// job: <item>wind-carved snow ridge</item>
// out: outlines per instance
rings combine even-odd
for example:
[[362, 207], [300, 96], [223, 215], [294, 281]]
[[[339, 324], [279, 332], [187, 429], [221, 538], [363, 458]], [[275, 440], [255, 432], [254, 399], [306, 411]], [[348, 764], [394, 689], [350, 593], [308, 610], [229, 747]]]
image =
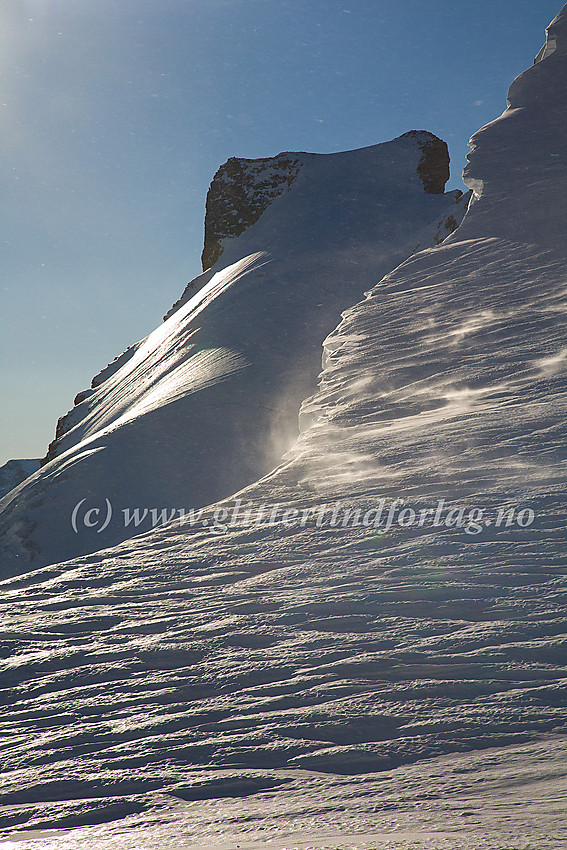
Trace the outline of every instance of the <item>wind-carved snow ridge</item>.
[[567, 30], [567, 14], [564, 8], [556, 17], [546, 30], [546, 42], [534, 60], [534, 64], [543, 61], [557, 51], [561, 54], [567, 53], [567, 40], [566, 36]]
[[[471, 149], [463, 177], [466, 184], [473, 190], [476, 198], [482, 196], [483, 203], [470, 222], [476, 236], [488, 236], [515, 239], [520, 227], [525, 238], [553, 249], [567, 226], [567, 200], [555, 197], [559, 186], [563, 184], [566, 164], [565, 143], [564, 105], [567, 94], [567, 77], [565, 70], [567, 16], [563, 10], [548, 27], [546, 44], [536, 59], [534, 66], [514, 80], [508, 92], [508, 107], [501, 117], [479, 130], [470, 141]], [[537, 179], [532, 178], [537, 169]]]
[[[266, 261], [260, 253], [249, 256], [216, 274], [200, 291], [190, 304], [180, 308], [175, 317], [167, 320], [132, 350], [130, 357], [117, 369], [97, 384], [96, 393], [90, 393], [82, 411], [77, 408], [67, 417], [65, 430], [52, 446], [49, 459], [63, 455], [67, 448], [81, 445], [95, 435], [106, 434], [136, 418], [171, 403], [184, 396], [213, 385], [247, 365], [243, 357], [224, 348], [200, 348], [191, 342], [193, 334], [189, 327], [208, 306], [229, 287], [233, 285], [250, 269], [264, 265]], [[188, 332], [181, 352], [178, 337], [187, 330]]]
[[[109, 847], [272, 846], [455, 850], [556, 850], [565, 838], [567, 662], [565, 476], [567, 369], [565, 350], [567, 219], [564, 215], [567, 173], [552, 162], [567, 127], [567, 54], [558, 49], [515, 81], [509, 111], [478, 133], [469, 171], [484, 187], [459, 228], [440, 247], [406, 253], [399, 265], [372, 281], [373, 256], [340, 221], [341, 243], [333, 227], [348, 195], [334, 205], [319, 241], [287, 243], [301, 196], [308, 208], [307, 159], [289, 191], [278, 197], [247, 232], [226, 245], [223, 261], [268, 250], [271, 262], [252, 269], [210, 305], [222, 327], [225, 348], [247, 358], [235, 381], [253, 374], [255, 359], [229, 333], [236, 317], [252, 335], [264, 312], [249, 313], [268, 288], [276, 311], [267, 352], [300, 314], [314, 328], [312, 303], [297, 286], [287, 312], [282, 307], [296, 274], [315, 300], [332, 291], [336, 263], [343, 281], [368, 279], [365, 295], [352, 300], [324, 338], [325, 361], [317, 390], [303, 395], [302, 431], [278, 467], [232, 496], [111, 549], [32, 571], [2, 581], [6, 610], [3, 634], [5, 726], [3, 820], [5, 830], [85, 827], [64, 837], [67, 846]], [[65, 469], [56, 458], [19, 491], [63, 505]], [[182, 344], [214, 344], [207, 306]], [[331, 205], [330, 160], [315, 158], [308, 167]], [[23, 545], [36, 545], [30, 514], [10, 510]], [[270, 363], [271, 383], [295, 348], [288, 346]], [[93, 441], [88, 468], [91, 475], [105, 451]], [[246, 403], [253, 407], [258, 388], [247, 382]], [[339, 161], [357, 174], [354, 151]], [[409, 192], [406, 212], [425, 195]], [[65, 463], [81, 464], [71, 449]]]
[[[274, 469], [297, 438], [299, 405], [316, 389], [324, 337], [337, 325], [342, 311], [360, 299], [366, 290], [401, 261], [424, 246], [439, 244], [458, 224], [465, 213], [465, 196], [457, 192], [441, 192], [449, 171], [446, 145], [430, 133], [416, 130], [391, 142], [335, 155], [296, 154], [292, 171], [285, 154], [270, 160], [246, 161], [229, 182], [228, 208], [235, 212], [234, 199], [240, 192], [252, 217], [244, 231], [223, 227], [223, 254], [214, 266], [198, 278], [158, 328], [97, 375], [90, 390], [78, 395], [76, 407], [61, 419], [43, 469], [5, 503], [0, 518], [4, 574], [58, 561], [108, 546], [154, 527], [152, 510], [167, 517], [227, 497]], [[146, 518], [141, 523], [121, 521], [137, 507]], [[109, 521], [88, 525], [104, 512]], [[78, 504], [87, 520], [76, 523]], [[259, 206], [254, 206], [253, 185], [257, 187]]]

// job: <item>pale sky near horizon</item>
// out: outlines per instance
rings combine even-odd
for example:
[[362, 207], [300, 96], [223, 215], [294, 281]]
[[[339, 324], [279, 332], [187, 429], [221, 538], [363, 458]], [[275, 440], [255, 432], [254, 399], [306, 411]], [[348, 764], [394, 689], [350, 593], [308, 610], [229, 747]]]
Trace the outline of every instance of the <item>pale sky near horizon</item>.
[[327, 153], [384, 142], [412, 129], [427, 129], [447, 141], [453, 162], [449, 188], [463, 188], [460, 177], [470, 135], [503, 111], [511, 79], [529, 67], [545, 38], [544, 30], [563, 4], [544, 0], [339, 0], [0, 0], [0, 102], [2, 279], [0, 465], [10, 458], [43, 457], [59, 418], [96, 373], [131, 344], [151, 331], [200, 269], [205, 195], [214, 172], [229, 156], [260, 157], [291, 149]]

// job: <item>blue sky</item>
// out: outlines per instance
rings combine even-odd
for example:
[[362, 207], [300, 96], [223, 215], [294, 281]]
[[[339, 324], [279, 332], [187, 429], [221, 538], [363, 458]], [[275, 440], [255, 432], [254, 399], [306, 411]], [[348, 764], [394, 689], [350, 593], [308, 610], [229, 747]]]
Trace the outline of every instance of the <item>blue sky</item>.
[[42, 456], [53, 436], [57, 418], [70, 408], [75, 394], [90, 385], [91, 377], [129, 345], [152, 330], [200, 267], [205, 195], [214, 171], [230, 156], [269, 156], [285, 150], [332, 152], [386, 141], [412, 129], [427, 129], [447, 140], [453, 161], [449, 188], [462, 187], [460, 176], [470, 134], [502, 112], [509, 82], [529, 66], [544, 40], [544, 28], [562, 7], [560, 2], [513, 0], [211, 0], [0, 0], [1, 292], [0, 459]]

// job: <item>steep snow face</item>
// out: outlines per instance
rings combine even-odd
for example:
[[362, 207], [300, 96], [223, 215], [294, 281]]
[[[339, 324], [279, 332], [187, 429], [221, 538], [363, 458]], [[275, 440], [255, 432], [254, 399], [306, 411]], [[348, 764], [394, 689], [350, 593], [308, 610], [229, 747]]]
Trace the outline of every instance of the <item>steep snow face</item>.
[[[460, 228], [436, 251], [426, 250], [408, 259], [368, 293], [368, 298], [345, 312], [340, 326], [324, 341], [325, 365], [318, 392], [301, 407], [302, 435], [290, 453], [287, 473], [326, 499], [373, 495], [412, 500], [416, 510], [442, 498], [490, 509], [497, 505], [530, 505], [540, 523], [513, 543], [513, 558], [538, 561], [536, 540], [549, 536], [564, 546], [566, 468], [567, 342], [565, 333], [567, 236], [567, 171], [564, 160], [567, 125], [567, 15], [564, 9], [547, 30], [555, 48], [512, 83], [508, 97], [510, 105], [502, 116], [475, 134], [464, 179], [477, 193]], [[463, 562], [485, 561], [474, 544], [463, 547]], [[417, 534], [414, 558], [423, 558], [422, 542]], [[489, 545], [503, 545], [497, 534]]]
[[535, 65], [515, 79], [508, 92], [508, 107], [501, 117], [482, 128], [471, 139], [471, 150], [463, 176], [465, 182], [483, 202], [468, 219], [465, 233], [511, 239], [521, 239], [554, 249], [563, 238], [567, 227], [567, 196], [563, 191], [567, 161], [566, 142], [565, 104], [567, 97], [567, 74], [565, 70], [567, 47], [567, 14], [563, 10], [548, 27], [546, 45], [538, 55]]
[[546, 30], [546, 42], [535, 59], [535, 64], [547, 58], [553, 53], [557, 51], [564, 54], [567, 53], [567, 40], [565, 36], [567, 25], [567, 13], [564, 9], [559, 13]]
[[[465, 204], [461, 193], [431, 194], [431, 188], [442, 188], [443, 177], [438, 148], [444, 144], [426, 132], [413, 132], [391, 142], [356, 151], [330, 155], [296, 154], [297, 175], [290, 187], [273, 200], [256, 222], [237, 238], [225, 238], [222, 257], [209, 272], [201, 276], [160, 327], [95, 378], [93, 390], [79, 395], [77, 406], [60, 422], [57, 439], [50, 449], [49, 462], [2, 506], [3, 564], [8, 572], [53, 562], [102, 547], [151, 528], [162, 508], [168, 518], [179, 510], [202, 506], [232, 493], [272, 469], [297, 437], [299, 404], [314, 390], [321, 366], [322, 340], [337, 325], [341, 312], [359, 299], [380, 277], [420, 247], [439, 243], [463, 216]], [[144, 521], [125, 522], [125, 513], [140, 508]], [[427, 166], [434, 148], [435, 162]]]

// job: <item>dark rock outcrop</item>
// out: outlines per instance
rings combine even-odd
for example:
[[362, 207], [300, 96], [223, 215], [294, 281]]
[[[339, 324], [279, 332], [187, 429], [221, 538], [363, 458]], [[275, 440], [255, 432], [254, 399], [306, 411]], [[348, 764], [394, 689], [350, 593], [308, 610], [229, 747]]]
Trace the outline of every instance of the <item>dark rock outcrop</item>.
[[286, 190], [296, 178], [299, 170], [299, 162], [290, 153], [281, 153], [272, 158], [246, 159], [232, 157], [220, 167], [214, 176], [207, 194], [206, 204], [204, 248], [202, 254], [202, 265], [205, 272], [219, 259], [223, 251], [221, 242], [222, 238], [238, 236], [259, 219], [262, 214], [272, 201]]
[[[417, 167], [418, 174], [423, 184], [424, 190], [427, 194], [443, 194], [450, 175], [449, 163], [450, 161], [448, 148], [445, 142], [427, 131], [419, 131], [414, 130], [404, 133], [402, 137], [418, 138], [418, 143], [422, 152], [422, 157]], [[429, 137], [424, 140], [423, 136]]]

